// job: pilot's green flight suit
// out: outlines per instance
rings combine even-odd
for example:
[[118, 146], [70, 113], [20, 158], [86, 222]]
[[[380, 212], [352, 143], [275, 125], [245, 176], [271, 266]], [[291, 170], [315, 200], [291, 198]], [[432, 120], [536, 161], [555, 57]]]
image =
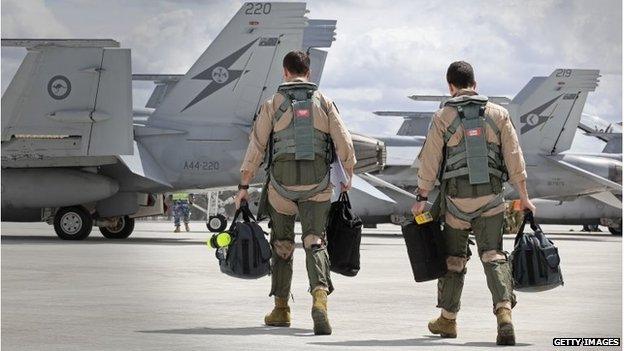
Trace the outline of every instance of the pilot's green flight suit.
[[[333, 103], [316, 89], [316, 85], [299, 78], [293, 81], [282, 84], [275, 95], [262, 106], [250, 137], [250, 142], [241, 171], [255, 172], [263, 159], [267, 169], [268, 181], [262, 195], [268, 196], [260, 204], [260, 213], [265, 209], [271, 217], [271, 242], [273, 250], [272, 265], [272, 283], [270, 295], [276, 297], [276, 308], [286, 309], [291, 290], [295, 241], [294, 225], [297, 214], [301, 223], [303, 245], [306, 256], [306, 265], [310, 291], [317, 302], [320, 289], [326, 297], [334, 288], [330, 277], [329, 260], [325, 239], [325, 230], [330, 204], [332, 188], [329, 181], [329, 166], [335, 153], [345, 168], [353, 167], [356, 161], [351, 137]], [[283, 323], [265, 322], [270, 325], [289, 325], [289, 317], [283, 317]]]
[[514, 128], [505, 109], [487, 101], [486, 97], [478, 96], [473, 90], [463, 89], [440, 110], [435, 114], [427, 138], [420, 155], [419, 187], [428, 190], [432, 189], [436, 180], [440, 180], [441, 211], [445, 219], [443, 234], [448, 273], [438, 280], [438, 307], [442, 308], [442, 316], [453, 319], [460, 308], [460, 300], [466, 272], [465, 266], [470, 254], [468, 233], [474, 234], [490, 292], [495, 313], [500, 308], [511, 309], [517, 302], [513, 292], [510, 265], [507, 259], [507, 253], [503, 251], [503, 225], [504, 217], [503, 184], [506, 180], [513, 184], [526, 179], [523, 159]]

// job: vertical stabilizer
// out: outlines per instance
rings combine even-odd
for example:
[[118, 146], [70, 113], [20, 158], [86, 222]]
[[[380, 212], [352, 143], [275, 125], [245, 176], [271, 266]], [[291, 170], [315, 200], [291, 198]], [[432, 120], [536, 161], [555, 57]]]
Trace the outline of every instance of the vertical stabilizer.
[[599, 83], [599, 70], [566, 69], [557, 69], [548, 77], [534, 77], [529, 82], [514, 98], [508, 107], [519, 136], [523, 150], [551, 154], [555, 154], [569, 149], [572, 143], [589, 92], [594, 91]]

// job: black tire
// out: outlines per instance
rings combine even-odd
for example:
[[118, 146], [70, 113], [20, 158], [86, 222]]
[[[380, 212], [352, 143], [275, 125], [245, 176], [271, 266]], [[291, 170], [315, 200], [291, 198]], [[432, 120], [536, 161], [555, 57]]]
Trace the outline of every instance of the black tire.
[[621, 227], [617, 228], [612, 227], [608, 227], [609, 230], [612, 235], [617, 236], [622, 236], [622, 231]]
[[89, 212], [83, 206], [73, 206], [69, 207], [61, 207], [56, 213], [54, 217], [54, 229], [59, 238], [66, 240], [82, 240], [88, 237], [91, 232], [93, 224], [93, 221]]
[[227, 220], [224, 215], [219, 214], [215, 216], [210, 216], [207, 222], [206, 223], [207, 227], [210, 232], [221, 232], [226, 229], [227, 225]]
[[135, 219], [125, 216], [120, 219], [118, 228], [110, 229], [106, 227], [99, 227], [101, 234], [105, 237], [109, 239], [124, 239], [128, 237], [132, 234], [134, 227], [135, 223]]

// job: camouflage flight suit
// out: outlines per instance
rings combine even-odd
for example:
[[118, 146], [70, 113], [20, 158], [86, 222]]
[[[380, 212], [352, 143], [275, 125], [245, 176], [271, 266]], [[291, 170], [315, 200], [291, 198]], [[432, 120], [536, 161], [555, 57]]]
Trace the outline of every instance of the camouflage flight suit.
[[[272, 267], [272, 285], [270, 296], [287, 298], [290, 294], [293, 268], [293, 255], [295, 247], [294, 221], [298, 213], [302, 227], [302, 239], [306, 256], [306, 265], [311, 291], [322, 288], [330, 293], [334, 288], [330, 278], [329, 261], [325, 243], [325, 228], [329, 209], [332, 190], [331, 185], [319, 193], [309, 198], [295, 202], [280, 195], [273, 186], [269, 184], [268, 193], [269, 210], [272, 226], [270, 240], [273, 248]], [[273, 119], [276, 112], [284, 100], [283, 95], [276, 94], [263, 104], [250, 136], [250, 142], [241, 169], [255, 174], [264, 158], [271, 133], [281, 131], [289, 127], [293, 119], [292, 107], [287, 110], [274, 124]], [[355, 155], [350, 133], [346, 128], [333, 102], [317, 90], [313, 96], [313, 124], [315, 129], [330, 135], [337, 154], [345, 168], [352, 167], [356, 164]], [[318, 184], [296, 185], [296, 179], [290, 179], [289, 184], [285, 184], [285, 189], [298, 191], [312, 189]], [[298, 78], [286, 84], [297, 84], [307, 80]], [[318, 172], [323, 172], [326, 164], [319, 164]], [[287, 172], [280, 173], [287, 178], [296, 176]], [[317, 173], [304, 176], [318, 177]]]
[[[447, 261], [448, 273], [438, 281], [438, 307], [443, 308], [443, 315], [452, 317], [460, 308], [460, 301], [466, 270], [465, 266], [469, 256], [468, 239], [470, 232], [474, 233], [477, 242], [478, 252], [484, 268], [495, 312], [500, 307], [512, 308], [516, 301], [512, 288], [510, 266], [503, 248], [503, 228], [505, 204], [501, 204], [486, 211], [469, 222], [457, 218], [447, 211], [444, 215], [445, 225], [443, 232]], [[509, 183], [514, 184], [526, 179], [525, 163], [515, 130], [506, 109], [490, 102], [485, 105], [485, 116], [489, 117], [496, 127], [497, 131], [487, 122], [485, 129], [487, 142], [494, 145], [500, 150], [499, 154], [504, 161]], [[438, 177], [443, 158], [445, 143], [444, 135], [458, 115], [456, 108], [446, 106], [435, 113], [424, 145], [419, 156], [418, 187], [428, 191], [433, 188]], [[451, 201], [454, 206], [464, 213], [474, 212], [485, 206], [502, 191], [502, 181], [498, 178], [491, 177], [491, 185], [498, 191], [477, 192], [477, 186], [471, 185], [465, 176], [451, 179], [456, 181], [449, 186], [451, 190], [446, 201]], [[454, 147], [460, 144], [465, 135], [461, 124], [448, 140], [446, 147]], [[476, 95], [475, 90], [463, 89], [455, 96]]]

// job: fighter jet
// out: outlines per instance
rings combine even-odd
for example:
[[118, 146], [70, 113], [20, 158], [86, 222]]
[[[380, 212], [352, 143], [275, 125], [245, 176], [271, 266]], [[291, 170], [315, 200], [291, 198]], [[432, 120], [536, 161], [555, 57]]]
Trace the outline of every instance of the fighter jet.
[[[535, 77], [511, 100], [504, 97], [495, 97], [491, 100], [504, 105], [509, 111], [519, 137], [527, 164], [529, 194], [534, 197], [560, 201], [569, 201], [585, 195], [591, 195], [592, 199], [586, 201], [597, 201], [605, 206], [615, 206], [621, 210], [621, 173], [622, 161], [621, 154], [582, 154], [568, 151], [572, 143], [588, 93], [597, 87], [599, 72], [595, 70], [557, 69], [548, 77]], [[413, 191], [417, 184], [416, 172], [419, 164], [416, 158], [423, 142], [433, 112], [389, 111], [377, 111], [376, 115], [404, 117], [405, 121], [399, 130], [402, 135], [389, 137], [377, 137], [385, 142], [388, 154], [386, 165], [376, 176], [402, 188]], [[445, 101], [449, 96], [433, 96], [413, 95], [409, 97], [417, 101]], [[621, 215], [614, 218], [604, 218], [609, 224], [611, 231], [617, 233], [621, 228]], [[516, 198], [515, 190], [507, 185], [507, 198]], [[611, 135], [611, 130], [604, 129], [602, 137], [615, 139], [617, 135]], [[395, 154], [402, 157], [397, 163]], [[610, 217], [614, 212], [604, 213]], [[411, 159], [412, 165], [406, 165]], [[597, 133], [594, 129], [589, 133]]]
[[[78, 240], [86, 238], [95, 224], [106, 238], [126, 238], [133, 232], [134, 218], [162, 213], [163, 202], [160, 193], [185, 189], [231, 186], [239, 182], [239, 166], [248, 143], [248, 135], [260, 104], [276, 90], [282, 76], [281, 58], [289, 51], [302, 48], [311, 52], [313, 81], [319, 81], [327, 52], [320, 49], [330, 47], [335, 37], [336, 20], [309, 20], [305, 3], [245, 3], [184, 76], [158, 77], [134, 76], [138, 79], [156, 78], [161, 81], [148, 103], [153, 109], [132, 112], [130, 50], [117, 48], [119, 44], [112, 40], [2, 40], [3, 45], [26, 47], [29, 51], [2, 98], [2, 221], [48, 221], [60, 238]], [[376, 140], [361, 137], [356, 144], [360, 150], [374, 149], [371, 162], [362, 162], [366, 170], [375, 170], [381, 147]]]

